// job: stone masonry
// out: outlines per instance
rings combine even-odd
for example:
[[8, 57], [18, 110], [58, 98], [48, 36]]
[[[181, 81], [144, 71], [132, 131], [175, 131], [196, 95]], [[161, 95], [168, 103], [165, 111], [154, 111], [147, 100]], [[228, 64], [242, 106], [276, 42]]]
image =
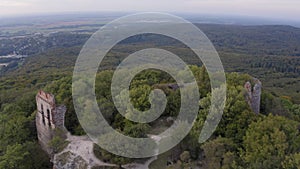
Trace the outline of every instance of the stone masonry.
[[261, 92], [262, 84], [258, 79], [254, 78], [255, 85], [254, 86], [252, 91], [251, 83], [249, 81], [245, 83], [244, 88], [245, 86], [246, 92], [246, 100], [251, 108], [253, 112], [255, 112], [257, 115], [260, 111], [260, 106], [261, 96]]
[[55, 99], [53, 95], [40, 90], [36, 96], [37, 111], [36, 116], [36, 126], [38, 135], [38, 139], [40, 144], [44, 151], [46, 151], [49, 155], [52, 154], [52, 150], [50, 149], [48, 144], [52, 139], [54, 135], [54, 129], [58, 128], [63, 129], [64, 129], [64, 118], [66, 110], [66, 106], [56, 106]]

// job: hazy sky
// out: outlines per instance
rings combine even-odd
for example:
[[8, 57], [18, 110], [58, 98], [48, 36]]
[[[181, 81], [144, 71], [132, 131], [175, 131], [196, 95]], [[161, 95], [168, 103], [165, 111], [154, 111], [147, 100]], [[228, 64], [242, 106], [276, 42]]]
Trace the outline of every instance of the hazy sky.
[[279, 18], [291, 20], [300, 20], [300, 0], [0, 0], [0, 16], [27, 14], [37, 13], [64, 12], [91, 11], [91, 12], [98, 11], [151, 11], [174, 12], [183, 12], [200, 13], [217, 14], [240, 15], [257, 16], [273, 18]]

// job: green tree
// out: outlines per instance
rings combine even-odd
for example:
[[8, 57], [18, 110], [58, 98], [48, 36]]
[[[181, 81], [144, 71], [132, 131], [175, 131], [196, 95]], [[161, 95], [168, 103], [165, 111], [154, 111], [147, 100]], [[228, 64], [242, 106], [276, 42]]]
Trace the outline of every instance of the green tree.
[[26, 158], [30, 155], [28, 151], [20, 144], [15, 144], [13, 145], [9, 145], [6, 150], [5, 154], [2, 156], [0, 156], [0, 168], [11, 169], [26, 169], [26, 162], [27, 164]]
[[250, 168], [262, 168], [266, 169], [281, 168], [281, 163], [285, 158], [287, 154], [295, 152], [299, 147], [299, 133], [297, 129], [299, 124], [297, 122], [278, 116], [269, 115], [263, 119], [257, 122], [253, 122], [250, 126], [247, 132], [243, 143], [245, 150], [242, 157], [246, 164]]
[[285, 160], [280, 164], [282, 164], [282, 168], [285, 169], [300, 169], [300, 153], [296, 153], [285, 157]]
[[236, 156], [235, 152], [237, 151], [237, 148], [233, 141], [229, 139], [219, 137], [215, 139], [207, 142], [202, 145], [201, 148], [203, 149], [205, 158], [204, 160], [204, 164], [205, 168], [210, 169], [229, 169], [235, 160]]

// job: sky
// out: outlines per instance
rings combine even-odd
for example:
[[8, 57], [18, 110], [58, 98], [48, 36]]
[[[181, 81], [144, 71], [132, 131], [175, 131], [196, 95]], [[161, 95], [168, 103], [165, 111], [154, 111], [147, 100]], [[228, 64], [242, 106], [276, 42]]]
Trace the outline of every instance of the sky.
[[118, 11], [127, 12], [171, 12], [194, 13], [206, 14], [227, 15], [249, 16], [279, 19], [284, 19], [293, 21], [300, 21], [300, 0], [0, 0], [0, 17], [15, 15], [35, 14], [46, 13], [76, 12]]

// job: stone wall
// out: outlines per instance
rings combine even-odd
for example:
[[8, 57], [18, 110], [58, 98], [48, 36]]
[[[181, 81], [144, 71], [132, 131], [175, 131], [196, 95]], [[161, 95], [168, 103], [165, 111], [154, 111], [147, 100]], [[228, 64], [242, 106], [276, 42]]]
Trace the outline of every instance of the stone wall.
[[49, 143], [52, 139], [54, 135], [54, 129], [56, 128], [60, 128], [64, 129], [64, 118], [66, 110], [66, 106], [62, 106], [56, 107], [55, 100], [54, 96], [41, 90], [40, 90], [36, 96], [37, 111], [36, 116], [36, 124], [38, 139], [40, 144], [44, 151], [46, 151], [49, 155], [52, 154], [52, 150], [49, 147]]
[[250, 82], [246, 82], [244, 86], [246, 90], [246, 100], [251, 108], [253, 112], [255, 112], [257, 115], [260, 111], [261, 94], [262, 84], [258, 79], [254, 78], [253, 80], [255, 84], [252, 90], [251, 84]]

